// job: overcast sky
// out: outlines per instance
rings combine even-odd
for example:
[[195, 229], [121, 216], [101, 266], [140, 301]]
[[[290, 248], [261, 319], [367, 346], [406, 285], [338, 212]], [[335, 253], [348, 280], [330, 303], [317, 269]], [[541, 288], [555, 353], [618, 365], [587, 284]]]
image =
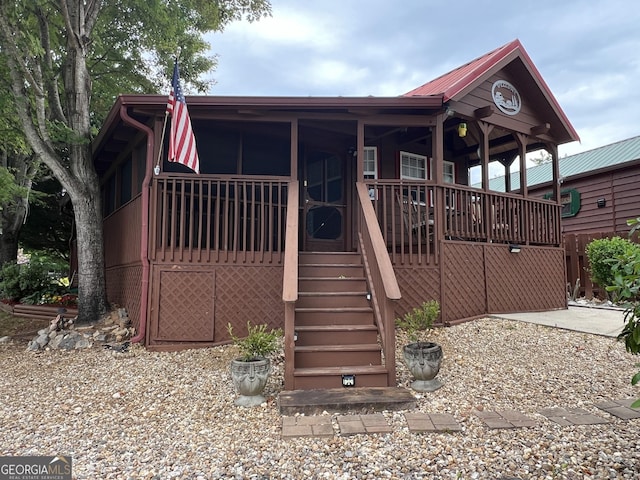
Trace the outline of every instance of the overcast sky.
[[232, 24], [223, 32], [208, 36], [214, 53], [218, 54], [218, 68], [212, 75], [217, 83], [210, 91], [210, 95], [286, 96], [397, 96], [517, 38], [522, 44], [582, 140], [561, 146], [559, 156], [569, 155], [640, 135], [640, 3], [633, 0], [543, 0], [493, 1], [471, 0], [402, 0], [398, 2], [375, 0], [272, 0], [273, 17], [251, 24], [244, 22]]

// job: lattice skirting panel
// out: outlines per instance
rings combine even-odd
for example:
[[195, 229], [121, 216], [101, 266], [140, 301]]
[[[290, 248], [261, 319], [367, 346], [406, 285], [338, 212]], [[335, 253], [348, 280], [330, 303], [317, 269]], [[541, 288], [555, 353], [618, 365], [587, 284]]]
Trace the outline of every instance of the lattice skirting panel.
[[396, 266], [394, 268], [402, 296], [402, 298], [397, 302], [395, 311], [396, 317], [400, 317], [417, 306], [421, 305], [423, 301], [436, 300], [440, 301], [440, 270], [437, 266], [429, 267], [422, 266], [418, 268], [402, 267]]
[[565, 253], [563, 248], [523, 246], [519, 253], [512, 253], [503, 245], [486, 245], [486, 254], [487, 284], [488, 308], [490, 313], [502, 313], [524, 311], [539, 311], [566, 308], [565, 263]]
[[133, 326], [137, 329], [139, 328], [140, 314], [142, 267], [139, 263], [126, 266], [113, 267], [106, 269], [107, 298], [109, 302], [118, 306], [126, 309]]
[[486, 301], [485, 278], [482, 243], [472, 243], [444, 242], [442, 249], [443, 259], [442, 263], [443, 273], [443, 297], [441, 306], [442, 312], [442, 320], [446, 323], [476, 316], [486, 313]]
[[152, 267], [151, 308], [149, 335], [149, 345], [180, 345], [185, 348], [199, 344], [213, 344], [229, 340], [227, 325], [231, 324], [236, 334], [240, 336], [246, 334], [247, 322], [258, 324], [266, 323], [271, 327], [284, 328], [284, 309], [281, 295], [282, 287], [282, 266], [225, 266], [205, 267], [156, 265]]

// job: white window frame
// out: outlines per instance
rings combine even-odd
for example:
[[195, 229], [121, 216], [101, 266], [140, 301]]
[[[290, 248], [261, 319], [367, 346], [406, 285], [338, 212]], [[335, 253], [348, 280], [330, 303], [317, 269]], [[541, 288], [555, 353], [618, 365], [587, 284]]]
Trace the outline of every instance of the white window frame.
[[[444, 183], [448, 183], [453, 184], [456, 182], [455, 169], [455, 163], [448, 161], [443, 161], [443, 179]], [[447, 170], [450, 169], [450, 171]]]
[[[377, 147], [371, 147], [365, 146], [364, 148], [363, 169], [364, 179], [378, 179], [378, 164]], [[366, 167], [366, 162], [370, 161], [373, 160], [373, 170], [368, 170]], [[370, 153], [373, 155], [373, 158], [368, 158]]]
[[[427, 163], [431, 160], [426, 156], [404, 151], [400, 151], [400, 179], [419, 180], [427, 180], [428, 170]], [[423, 169], [424, 171], [423, 176], [416, 176], [404, 173], [404, 167], [407, 166], [407, 168], [412, 168], [411, 164], [407, 165], [406, 162], [410, 162], [411, 160], [422, 161], [423, 165], [422, 167], [418, 166], [413, 166], [413, 168]]]

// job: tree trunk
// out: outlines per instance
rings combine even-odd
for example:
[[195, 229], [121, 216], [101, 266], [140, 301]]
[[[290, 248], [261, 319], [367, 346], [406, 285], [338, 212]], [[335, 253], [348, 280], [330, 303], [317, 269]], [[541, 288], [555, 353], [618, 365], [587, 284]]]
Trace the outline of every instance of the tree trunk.
[[4, 228], [1, 235], [0, 233], [0, 267], [5, 263], [10, 262], [14, 262], [17, 260], [18, 246], [18, 237], [13, 232], [7, 231]]
[[13, 203], [0, 210], [0, 265], [10, 261], [13, 262], [17, 261], [18, 241], [19, 235], [26, 210], [27, 198], [16, 198]]
[[106, 286], [104, 264], [103, 265], [104, 256], [102, 219], [100, 195], [96, 177], [95, 182], [88, 181], [83, 187], [89, 191], [82, 195], [72, 195], [73, 208], [77, 229], [78, 281], [78, 307], [79, 311], [78, 322], [95, 322], [107, 311]]

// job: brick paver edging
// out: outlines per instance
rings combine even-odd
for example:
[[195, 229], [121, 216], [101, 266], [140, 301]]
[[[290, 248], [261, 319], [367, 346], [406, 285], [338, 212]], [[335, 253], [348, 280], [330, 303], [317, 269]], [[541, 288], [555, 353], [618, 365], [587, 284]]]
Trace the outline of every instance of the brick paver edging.
[[[309, 437], [331, 437], [335, 434], [346, 435], [385, 433], [394, 431], [383, 414], [341, 415], [336, 416], [337, 429], [333, 426], [332, 415], [282, 416], [282, 438]], [[437, 413], [408, 412], [404, 414], [410, 433], [425, 433], [462, 432], [462, 427], [452, 415]], [[591, 425], [612, 423], [607, 419], [580, 408], [553, 407], [540, 410], [539, 414], [562, 426]], [[473, 413], [490, 429], [510, 429], [537, 426], [536, 420], [515, 410], [490, 411], [473, 409]], [[621, 399], [601, 402], [593, 405], [613, 416], [626, 421], [640, 418], [640, 409], [630, 408], [635, 399]]]

